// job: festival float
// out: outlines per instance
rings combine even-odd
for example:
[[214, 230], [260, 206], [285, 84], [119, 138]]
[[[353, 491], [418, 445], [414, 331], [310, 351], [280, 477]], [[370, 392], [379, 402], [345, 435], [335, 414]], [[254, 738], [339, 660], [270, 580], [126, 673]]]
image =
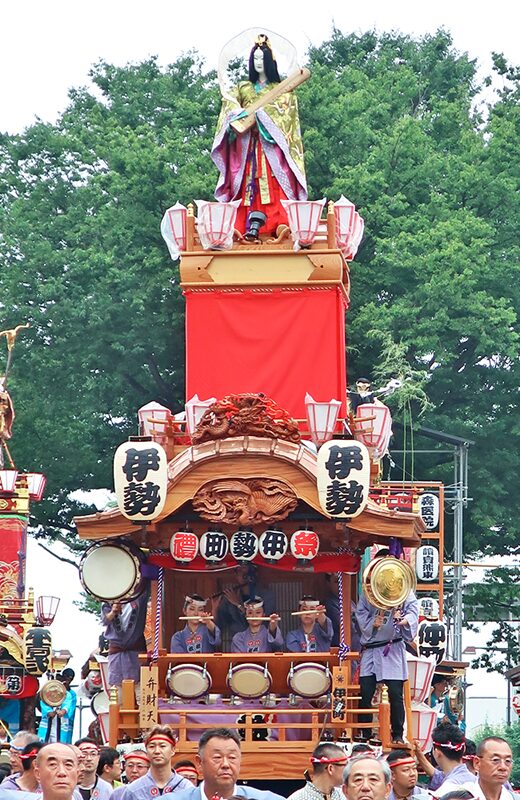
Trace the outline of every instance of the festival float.
[[45, 477], [42, 473], [18, 471], [10, 451], [15, 415], [13, 401], [7, 387], [17, 337], [28, 325], [24, 324], [0, 332], [0, 342], [5, 338], [7, 346], [7, 358], [3, 376], [0, 376], [0, 532], [2, 541], [0, 567], [0, 720], [8, 739], [21, 729], [32, 729], [34, 722], [34, 705], [39, 686], [39, 677], [46, 674], [52, 677], [66, 664], [70, 655], [64, 660], [52, 651], [51, 634], [47, 626], [52, 625], [59, 603], [59, 597], [41, 596], [35, 600], [33, 590], [26, 588], [27, 531], [30, 515], [30, 504], [41, 500], [45, 487]]
[[[352, 607], [363, 593], [386, 620], [393, 618], [415, 590], [422, 605], [416, 654], [409, 654], [409, 678], [403, 686], [407, 741], [428, 744], [437, 716], [427, 703], [432, 674], [443, 659], [447, 632], [443, 622], [443, 486], [439, 483], [381, 481], [381, 462], [390, 441], [392, 418], [383, 398], [395, 385], [372, 391], [369, 380], [359, 379], [352, 391], [347, 389], [345, 330], [351, 293], [350, 268], [363, 234], [363, 221], [351, 200], [308, 200], [295, 89], [310, 76], [296, 64], [294, 48], [285, 39], [265, 30], [249, 30], [232, 40], [222, 51], [218, 71], [223, 103], [211, 156], [220, 173], [215, 202], [196, 201], [197, 208], [176, 203], [166, 211], [160, 227], [178, 271], [186, 306], [186, 408], [170, 410], [153, 401], [138, 410], [139, 432], [118, 448], [113, 462], [117, 507], [75, 520], [80, 538], [89, 543], [80, 568], [84, 589], [105, 604], [108, 623], [150, 593], [148, 650], [140, 655], [140, 676], [112, 687], [105, 667], [102, 730], [112, 746], [124, 737], [135, 739], [157, 722], [170, 724], [178, 733], [178, 758], [194, 753], [202, 730], [214, 725], [237, 728], [243, 740], [242, 775], [247, 780], [261, 779], [269, 762], [271, 778], [301, 778], [311, 749], [322, 738], [346, 743], [369, 735], [385, 749], [393, 747], [387, 686], [378, 686], [367, 722], [355, 670], [361, 656], [353, 641]], [[267, 629], [271, 640], [281, 631], [282, 645], [265, 652], [254, 647], [239, 652], [225, 623], [217, 646], [215, 628], [225, 608]], [[310, 621], [326, 629], [327, 610], [337, 605], [336, 643], [320, 649], [304, 629], [301, 648], [288, 650], [289, 632]], [[233, 86], [226, 69], [239, 59], [249, 60], [249, 79]], [[187, 622], [184, 652], [172, 652], [175, 631], [181, 639]], [[111, 649], [114, 656], [133, 648], [120, 642]], [[201, 645], [209, 631], [210, 648]]]

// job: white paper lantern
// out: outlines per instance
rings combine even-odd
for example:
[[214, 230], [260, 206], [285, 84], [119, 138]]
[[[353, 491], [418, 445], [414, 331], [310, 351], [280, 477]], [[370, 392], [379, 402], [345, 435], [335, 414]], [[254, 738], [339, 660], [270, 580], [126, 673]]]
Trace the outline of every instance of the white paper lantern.
[[432, 747], [432, 733], [437, 721], [437, 713], [436, 709], [430, 707], [424, 703], [411, 703], [412, 717], [412, 736], [408, 735], [408, 738], [419, 742], [419, 746], [423, 752], [427, 752]]
[[445, 655], [447, 644], [447, 626], [440, 620], [425, 620], [419, 624], [417, 636], [419, 655], [426, 658], [435, 657], [437, 664], [441, 663]]
[[439, 521], [440, 509], [439, 497], [435, 494], [431, 493], [425, 493], [419, 496], [419, 512], [427, 531], [432, 531], [437, 529]]
[[274, 528], [266, 530], [260, 537], [259, 544], [259, 553], [265, 560], [271, 563], [278, 561], [286, 555], [288, 548], [288, 540], [286, 535], [279, 529]]
[[114, 484], [119, 509], [124, 516], [133, 521], [147, 522], [157, 518], [162, 511], [166, 500], [168, 479], [167, 474], [167, 456], [161, 445], [153, 441], [130, 440], [119, 446], [114, 454]]
[[228, 553], [229, 543], [227, 537], [222, 531], [216, 530], [212, 531], [208, 531], [201, 536], [200, 543], [200, 552], [205, 560], [216, 563], [223, 560]]
[[367, 505], [370, 481], [370, 458], [367, 448], [361, 442], [353, 440], [333, 440], [324, 443], [318, 452], [317, 465], [317, 484], [320, 506], [328, 516], [341, 519], [357, 517]]
[[411, 700], [418, 703], [422, 703], [428, 695], [431, 688], [431, 681], [435, 670], [436, 662], [434, 657], [426, 658], [413, 656], [407, 653], [406, 657], [408, 669], [408, 677], [411, 695]]
[[421, 582], [436, 581], [439, 574], [439, 554], [438, 549], [430, 545], [423, 545], [417, 549], [415, 562], [417, 578]]
[[290, 544], [290, 549], [293, 556], [302, 564], [309, 562], [316, 557], [319, 549], [319, 538], [315, 531], [305, 529], [297, 530], [291, 537]]
[[232, 535], [230, 542], [230, 553], [237, 562], [242, 563], [246, 563], [252, 561], [258, 553], [259, 544], [257, 535], [251, 530], [240, 529]]
[[192, 531], [186, 529], [175, 532], [172, 536], [170, 542], [170, 551], [173, 558], [180, 564], [188, 564], [196, 558], [199, 547], [199, 543], [196, 534]]
[[421, 596], [418, 600], [419, 606], [419, 618], [425, 618], [431, 620], [437, 620], [439, 617], [439, 602], [436, 598], [432, 597]]

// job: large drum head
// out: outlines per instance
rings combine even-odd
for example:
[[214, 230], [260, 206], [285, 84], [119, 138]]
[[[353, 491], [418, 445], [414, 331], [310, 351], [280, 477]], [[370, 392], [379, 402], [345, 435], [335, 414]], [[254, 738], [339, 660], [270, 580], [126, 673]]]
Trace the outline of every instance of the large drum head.
[[93, 713], [97, 716], [103, 713], [108, 713], [109, 709], [109, 697], [106, 691], [102, 690], [96, 694], [93, 698], [91, 702], [91, 709]]
[[265, 668], [260, 665], [254, 664], [242, 664], [232, 668], [228, 676], [227, 681], [229, 687], [233, 694], [246, 699], [260, 698], [270, 692], [272, 681], [271, 675]]
[[329, 692], [331, 687], [331, 677], [328, 668], [323, 665], [309, 662], [304, 662], [295, 666], [288, 676], [288, 683], [289, 687], [293, 693], [301, 697], [308, 698], [317, 698]]
[[204, 667], [194, 664], [192, 665], [180, 665], [173, 668], [169, 673], [167, 677], [167, 685], [171, 693], [176, 696], [186, 699], [195, 699], [203, 696], [208, 693], [211, 687], [211, 677]]
[[80, 579], [85, 590], [96, 599], [109, 602], [120, 600], [127, 601], [133, 599], [143, 592], [144, 581], [141, 575], [141, 560], [140, 551], [132, 549], [124, 544], [117, 545], [107, 544], [101, 544], [88, 549], [82, 558], [80, 565]]

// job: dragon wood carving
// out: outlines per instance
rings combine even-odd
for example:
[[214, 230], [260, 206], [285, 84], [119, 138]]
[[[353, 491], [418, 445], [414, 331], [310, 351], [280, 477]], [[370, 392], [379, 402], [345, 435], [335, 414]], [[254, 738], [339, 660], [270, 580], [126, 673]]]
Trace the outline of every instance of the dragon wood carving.
[[253, 525], [263, 523], [271, 523], [284, 519], [296, 508], [298, 500], [292, 488], [282, 481], [268, 478], [240, 479], [216, 479], [207, 483], [199, 489], [192, 501], [193, 508], [205, 519], [215, 522], [245, 525]]
[[301, 438], [297, 423], [287, 412], [271, 399], [262, 394], [242, 394], [238, 395], [229, 395], [211, 405], [203, 415], [192, 437], [192, 443], [196, 445], [211, 440], [246, 435], [281, 439], [299, 443]]

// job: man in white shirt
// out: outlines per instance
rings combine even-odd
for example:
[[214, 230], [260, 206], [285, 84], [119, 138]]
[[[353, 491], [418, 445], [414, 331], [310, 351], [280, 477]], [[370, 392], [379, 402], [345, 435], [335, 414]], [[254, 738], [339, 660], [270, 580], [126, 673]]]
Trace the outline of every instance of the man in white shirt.
[[491, 736], [484, 739], [477, 747], [477, 752], [474, 762], [478, 777], [477, 782], [464, 784], [462, 788], [468, 789], [473, 795], [481, 800], [512, 800], [516, 797], [511, 790], [507, 789], [504, 785], [509, 779], [512, 769], [512, 751], [506, 740], [500, 737]]

